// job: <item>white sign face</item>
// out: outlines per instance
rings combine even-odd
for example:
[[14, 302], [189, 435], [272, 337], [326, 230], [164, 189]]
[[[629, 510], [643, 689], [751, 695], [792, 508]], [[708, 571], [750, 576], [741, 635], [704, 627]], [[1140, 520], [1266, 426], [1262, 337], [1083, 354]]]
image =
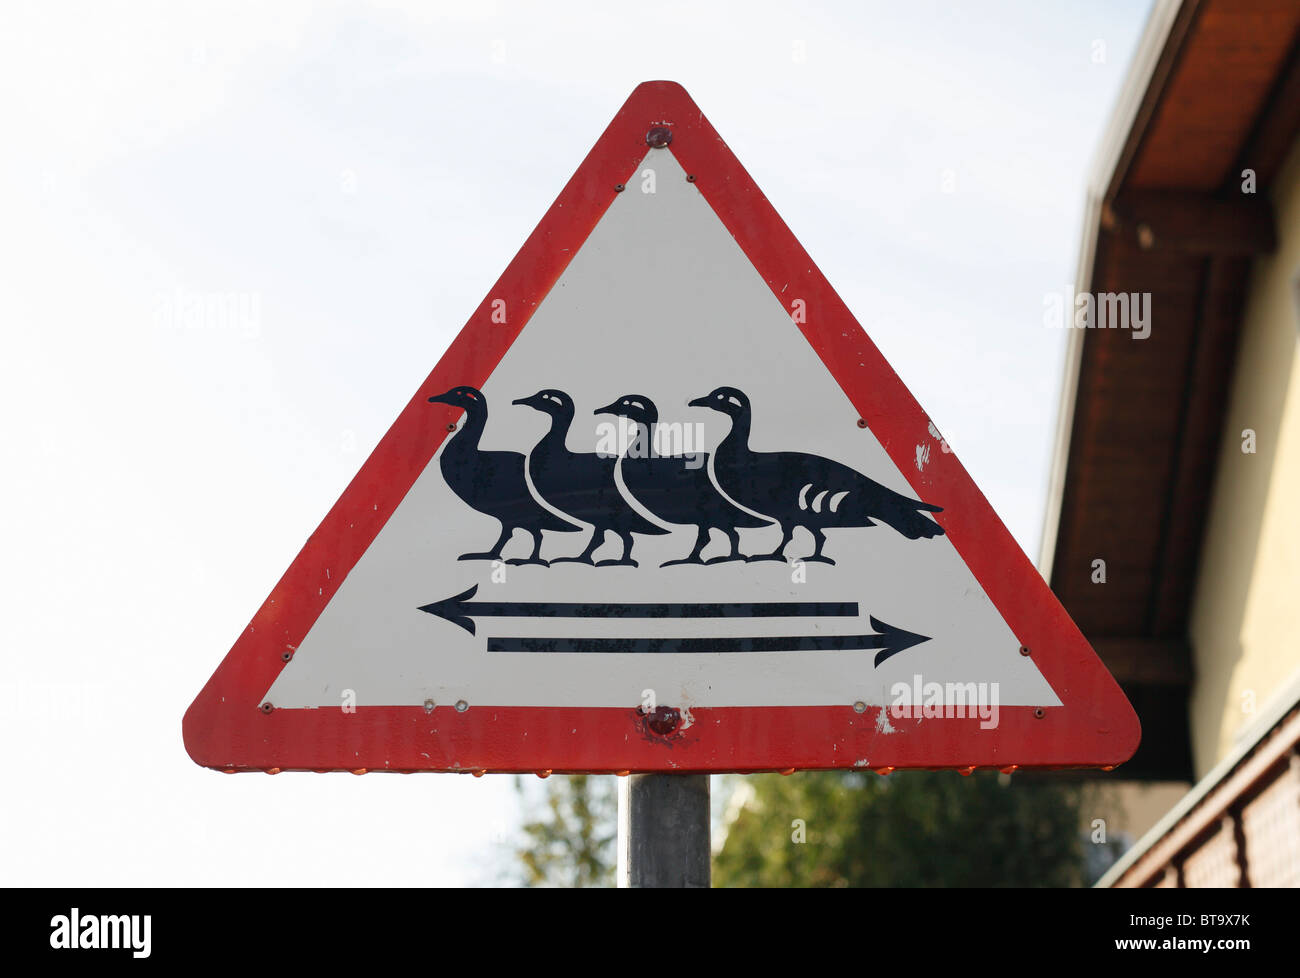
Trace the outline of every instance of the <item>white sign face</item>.
[[1141, 731], [1132, 707], [926, 415], [683, 88], [657, 80], [639, 86], [269, 596], [184, 716], [185, 747], [195, 762], [222, 770], [595, 772], [764, 770], [1112, 766], [1133, 756]]
[[[333, 596], [263, 697], [278, 709], [336, 707], [350, 689], [358, 706], [450, 705], [517, 707], [637, 707], [647, 696], [685, 711], [701, 707], [889, 705], [901, 683], [975, 684], [981, 701], [1036, 707], [1059, 706], [1060, 700], [939, 526], [946, 499], [919, 499], [804, 335], [668, 148], [651, 150], [482, 387], [480, 395]], [[773, 554], [785, 528], [794, 533], [777, 560], [711, 560], [732, 555], [732, 532], [743, 556]], [[658, 415], [653, 456], [635, 436], [651, 409]], [[583, 556], [594, 533], [603, 537], [587, 563], [562, 559]], [[499, 551], [503, 512], [515, 530]], [[483, 400], [488, 414], [476, 447], [473, 443]], [[826, 528], [818, 561], [815, 528]], [[709, 544], [695, 552], [702, 524]], [[592, 481], [607, 470], [607, 487]]]

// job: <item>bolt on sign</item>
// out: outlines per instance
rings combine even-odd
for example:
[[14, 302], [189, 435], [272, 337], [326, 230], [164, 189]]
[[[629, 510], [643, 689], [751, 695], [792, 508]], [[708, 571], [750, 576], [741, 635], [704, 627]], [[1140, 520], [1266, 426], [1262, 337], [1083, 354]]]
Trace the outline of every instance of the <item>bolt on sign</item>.
[[1140, 738], [1137, 718], [1117, 685], [899, 378], [684, 89], [662, 80], [640, 84], [246, 628], [184, 717], [184, 743], [196, 763], [225, 770], [742, 771], [823, 768], [1115, 766], [1131, 757]]

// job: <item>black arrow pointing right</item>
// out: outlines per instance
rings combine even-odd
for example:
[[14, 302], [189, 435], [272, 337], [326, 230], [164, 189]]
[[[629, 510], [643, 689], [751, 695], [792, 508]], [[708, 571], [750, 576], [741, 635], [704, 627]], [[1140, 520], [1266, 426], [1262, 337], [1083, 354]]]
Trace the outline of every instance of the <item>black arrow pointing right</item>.
[[660, 654], [819, 651], [850, 651], [879, 648], [873, 664], [878, 666], [897, 653], [929, 640], [929, 637], [909, 632], [869, 616], [870, 625], [880, 634], [858, 635], [837, 635], [714, 637], [628, 639], [620, 638], [499, 637], [487, 639], [487, 652], [592, 653], [656, 653]]

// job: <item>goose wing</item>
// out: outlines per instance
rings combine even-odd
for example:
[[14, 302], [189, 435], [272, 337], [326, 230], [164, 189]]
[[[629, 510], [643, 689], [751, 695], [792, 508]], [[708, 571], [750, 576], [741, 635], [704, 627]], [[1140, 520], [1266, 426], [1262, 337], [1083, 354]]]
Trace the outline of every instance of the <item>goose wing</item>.
[[787, 473], [782, 485], [784, 493], [794, 492], [794, 504], [808, 521], [824, 526], [869, 526], [881, 521], [909, 538], [927, 537], [943, 534], [942, 527], [921, 512], [939, 512], [943, 508], [897, 493], [844, 464], [818, 456], [796, 453], [776, 453], [777, 466]]
[[646, 520], [624, 499], [615, 481], [615, 468], [619, 459], [591, 453], [566, 452], [564, 456], [540, 467], [533, 467], [533, 482], [546, 502], [573, 518], [596, 526], [647, 534], [665, 534], [669, 531]]
[[530, 492], [525, 476], [526, 459], [522, 454], [508, 451], [479, 451], [475, 457], [474, 487], [475, 505], [511, 525], [529, 528], [569, 531], [580, 529], [578, 525], [562, 519], [540, 504]]
[[664, 522], [685, 525], [725, 526], [742, 528], [768, 525], [770, 521], [754, 517], [732, 504], [715, 486], [709, 473], [707, 452], [689, 455], [623, 458], [622, 473], [625, 485], [640, 504]]

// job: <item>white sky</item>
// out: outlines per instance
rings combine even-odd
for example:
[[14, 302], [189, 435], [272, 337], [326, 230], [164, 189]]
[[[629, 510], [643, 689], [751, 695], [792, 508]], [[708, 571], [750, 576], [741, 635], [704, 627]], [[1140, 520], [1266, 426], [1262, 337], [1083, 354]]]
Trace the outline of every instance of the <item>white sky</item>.
[[[180, 716], [284, 570], [639, 80], [668, 77], [685, 85], [926, 409], [1021, 544], [1036, 556], [1066, 334], [1043, 326], [1044, 296], [1072, 282], [1087, 165], [1117, 93], [1150, 3], [666, 4], [621, 9], [602, 4], [7, 4], [0, 13], [0, 431], [7, 461], [1, 485], [0, 731], [9, 750], [0, 833], [10, 841], [0, 882], [12, 885], [408, 885], [489, 882], [511, 868], [504, 855], [519, 814], [510, 778], [218, 774], [193, 766], [181, 746]], [[184, 323], [183, 302], [191, 296], [241, 296], [251, 317]], [[943, 170], [954, 172], [956, 192], [942, 193]]]

